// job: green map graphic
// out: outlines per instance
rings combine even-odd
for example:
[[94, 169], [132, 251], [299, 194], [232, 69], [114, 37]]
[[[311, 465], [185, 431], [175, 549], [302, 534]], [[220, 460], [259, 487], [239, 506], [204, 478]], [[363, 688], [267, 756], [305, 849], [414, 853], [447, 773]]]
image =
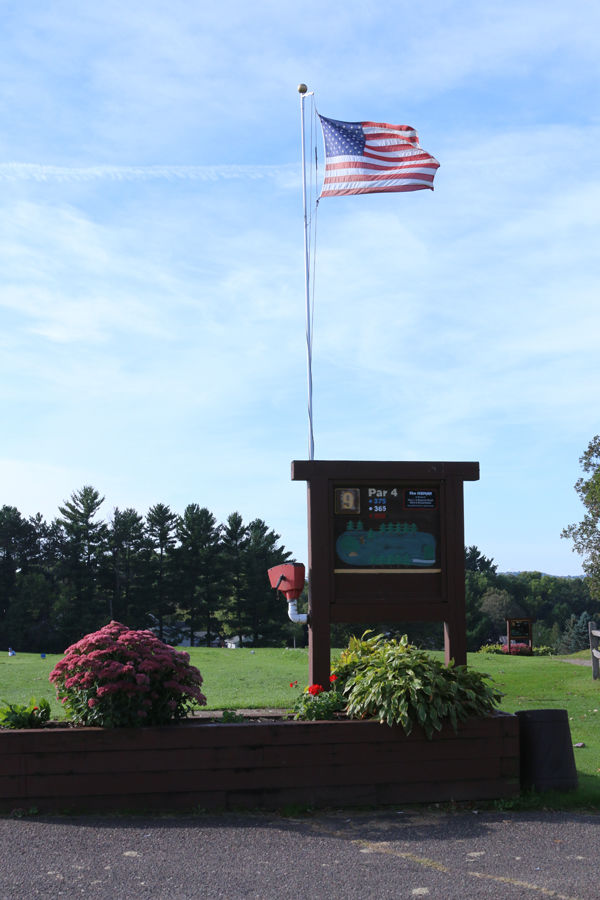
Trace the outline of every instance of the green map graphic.
[[346, 564], [359, 567], [394, 566], [414, 566], [421, 567], [434, 566], [436, 559], [436, 541], [434, 536], [428, 533], [418, 531], [417, 526], [413, 523], [400, 522], [382, 523], [377, 530], [365, 530], [362, 521], [348, 523], [346, 531], [336, 539], [336, 552], [339, 559]]

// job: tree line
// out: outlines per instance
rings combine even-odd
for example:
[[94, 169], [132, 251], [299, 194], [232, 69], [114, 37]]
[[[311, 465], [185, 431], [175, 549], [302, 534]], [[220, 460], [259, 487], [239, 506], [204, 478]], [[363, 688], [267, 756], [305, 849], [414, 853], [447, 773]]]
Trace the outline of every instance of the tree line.
[[[25, 519], [13, 505], [0, 507], [0, 646], [33, 651], [60, 652], [83, 635], [115, 619], [134, 628], [151, 628], [170, 644], [186, 637], [189, 644], [210, 644], [234, 635], [264, 645], [282, 645], [304, 637], [305, 629], [288, 621], [285, 601], [268, 585], [267, 569], [290, 559], [277, 534], [260, 518], [246, 524], [236, 511], [221, 525], [208, 509], [192, 502], [180, 515], [158, 502], [142, 517], [133, 508], [115, 509], [107, 522], [99, 516], [104, 499], [92, 486], [83, 486], [59, 507], [59, 515], [48, 524], [40, 514]], [[465, 548], [467, 650], [474, 651], [505, 633], [507, 617], [534, 617], [534, 642], [562, 653], [587, 647], [589, 618], [600, 620], [600, 440], [597, 435], [580, 461], [587, 476], [575, 485], [587, 511], [582, 523], [565, 528], [563, 536], [573, 539], [575, 549], [584, 556], [585, 578], [565, 578], [536, 572], [498, 573], [496, 564], [475, 546]], [[444, 644], [440, 625], [417, 623], [366, 623], [362, 625], [332, 625], [332, 646], [344, 646], [350, 634], [360, 634], [367, 628], [405, 633], [420, 646], [438, 648]]]
[[240, 513], [234, 512], [220, 525], [208, 509], [192, 502], [180, 516], [163, 503], [153, 505], [144, 517], [133, 508], [115, 509], [107, 522], [99, 516], [104, 499], [93, 486], [83, 486], [58, 508], [59, 515], [49, 523], [39, 514], [25, 519], [13, 505], [0, 507], [0, 646], [35, 652], [62, 652], [68, 645], [114, 619], [135, 628], [153, 628], [162, 640], [179, 640], [185, 635], [191, 645], [213, 643], [235, 635], [262, 644], [282, 644], [303, 631], [288, 620], [286, 603], [270, 587], [266, 570], [291, 558], [275, 532], [260, 518], [244, 524]]
[[587, 622], [591, 619], [599, 619], [598, 603], [591, 591], [591, 583], [588, 577], [577, 578], [553, 576], [533, 571], [514, 573], [499, 573], [493, 559], [484, 556], [475, 545], [465, 549], [465, 582], [468, 650], [474, 651], [484, 644], [497, 641], [499, 636], [506, 633], [506, 618], [530, 617], [534, 619], [533, 632], [534, 644], [548, 646], [555, 652], [569, 653], [589, 646]]

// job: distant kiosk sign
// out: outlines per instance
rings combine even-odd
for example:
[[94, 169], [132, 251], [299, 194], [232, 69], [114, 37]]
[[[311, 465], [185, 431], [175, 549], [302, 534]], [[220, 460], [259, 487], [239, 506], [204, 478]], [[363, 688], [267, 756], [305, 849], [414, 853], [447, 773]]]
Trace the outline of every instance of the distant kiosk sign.
[[479, 479], [479, 463], [328, 461], [293, 461], [292, 480], [305, 480], [308, 485], [309, 577], [310, 596], [309, 623], [310, 680], [318, 684], [329, 675], [329, 636], [331, 623], [383, 623], [419, 621], [444, 623], [446, 660], [454, 659], [457, 664], [466, 664], [466, 633], [464, 583], [464, 540], [463, 481]]
[[334, 488], [334, 515], [335, 569], [342, 570], [432, 570], [440, 567], [439, 489], [433, 488], [417, 488], [399, 484], [386, 485], [346, 486]]

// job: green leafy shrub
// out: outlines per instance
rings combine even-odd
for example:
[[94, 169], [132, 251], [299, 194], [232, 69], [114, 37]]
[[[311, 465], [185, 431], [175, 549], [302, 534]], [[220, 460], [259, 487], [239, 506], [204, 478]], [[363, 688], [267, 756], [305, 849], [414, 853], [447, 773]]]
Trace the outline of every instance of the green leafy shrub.
[[503, 649], [504, 645], [500, 643], [489, 643], [481, 646], [477, 652], [481, 654], [501, 654], [505, 651]]
[[549, 646], [543, 645], [535, 646], [534, 644], [533, 649], [533, 656], [546, 656], [553, 655], [553, 648]]
[[379, 652], [386, 643], [386, 638], [381, 634], [375, 634], [370, 630], [366, 630], [360, 639], [351, 635], [347, 648], [343, 650], [332, 669], [332, 673], [336, 676], [337, 689], [343, 692], [349, 678], [353, 676], [358, 668], [367, 664], [369, 660]]
[[77, 724], [107, 727], [131, 727], [143, 725], [161, 725], [183, 718], [196, 706], [206, 704], [206, 699], [200, 689], [203, 679], [198, 669], [189, 664], [189, 655], [165, 644], [149, 631], [132, 630], [113, 620], [109, 625], [85, 637], [67, 649], [64, 656], [50, 673], [49, 680], [55, 684], [58, 698], [64, 704], [70, 719]]
[[334, 718], [334, 714], [343, 710], [346, 705], [346, 700], [336, 684], [336, 675], [331, 675], [331, 690], [326, 690], [319, 684], [309, 685], [299, 696], [295, 702], [293, 709], [295, 713], [294, 718], [298, 720], [324, 720]]
[[32, 697], [28, 705], [4, 703], [0, 711], [0, 727], [18, 729], [43, 727], [49, 720], [51, 708], [49, 702], [44, 698], [39, 701]]
[[[508, 655], [507, 644], [495, 643], [482, 645], [477, 652], [481, 654], [501, 654]], [[544, 645], [534, 646], [531, 654], [527, 653], [523, 653], [523, 655], [543, 656], [552, 655], [553, 651], [552, 647]], [[528, 652], [528, 645], [524, 644], [513, 644], [511, 651], [511, 655], [520, 655], [524, 647]]]
[[[347, 657], [343, 655], [333, 671], [344, 684], [343, 691], [347, 701], [347, 714], [354, 718], [374, 717], [389, 725], [401, 724], [406, 734], [410, 734], [415, 725], [421, 726], [429, 739], [448, 721], [456, 731], [459, 721], [490, 714], [500, 700], [503, 694], [487, 683], [487, 676], [464, 666], [447, 666], [409, 643], [405, 634], [400, 640], [385, 640], [381, 635], [349, 645]], [[354, 671], [351, 675], [346, 667], [354, 666]]]

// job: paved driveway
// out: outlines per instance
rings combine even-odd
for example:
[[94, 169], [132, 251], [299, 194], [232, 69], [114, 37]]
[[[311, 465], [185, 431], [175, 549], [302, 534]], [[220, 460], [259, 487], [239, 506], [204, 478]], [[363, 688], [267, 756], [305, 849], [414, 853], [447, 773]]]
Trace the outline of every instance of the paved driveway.
[[480, 898], [554, 898], [558, 900], [596, 900], [600, 895], [600, 815], [556, 813], [423, 812], [409, 809], [395, 812], [333, 812], [295, 818], [253, 813], [164, 817], [36, 817], [0, 819], [0, 899], [5, 900], [21, 898], [105, 898], [189, 900], [193, 898], [248, 898], [301, 900], [429, 897], [441, 900]]

